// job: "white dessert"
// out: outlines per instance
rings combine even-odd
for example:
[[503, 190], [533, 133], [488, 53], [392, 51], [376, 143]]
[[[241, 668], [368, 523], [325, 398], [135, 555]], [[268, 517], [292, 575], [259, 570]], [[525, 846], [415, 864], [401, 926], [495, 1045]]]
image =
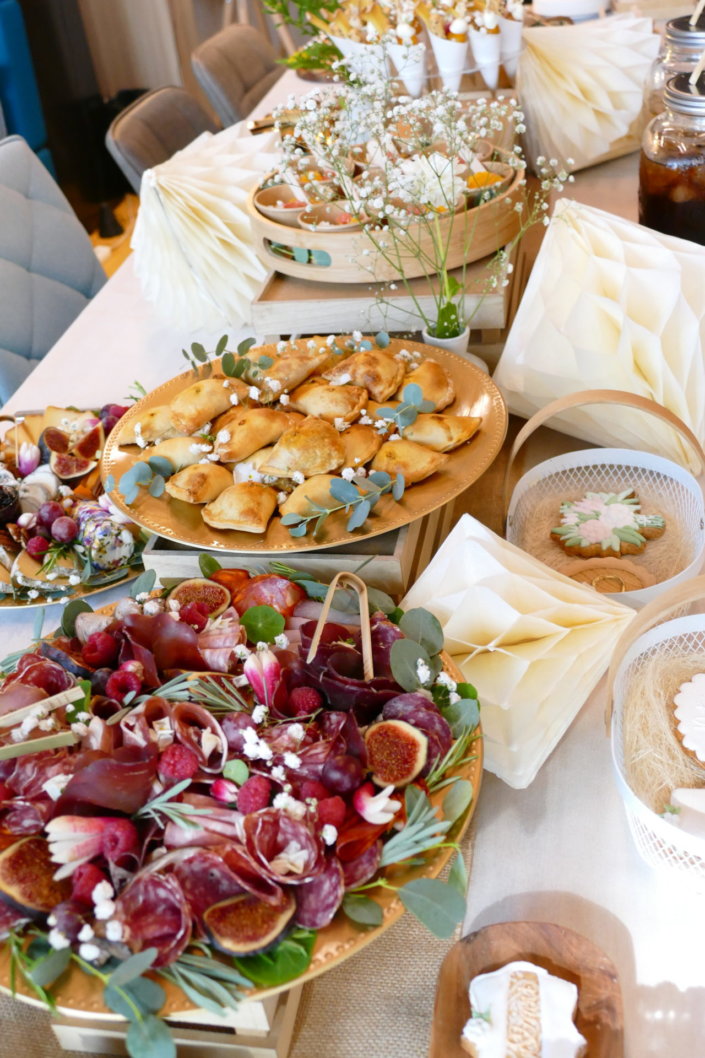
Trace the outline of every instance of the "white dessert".
[[705, 673], [696, 673], [691, 681], [681, 684], [678, 692], [674, 698], [675, 707], [674, 714], [677, 721], [677, 726], [684, 748], [694, 755], [699, 763], [705, 764]]
[[550, 975], [545, 969], [527, 962], [513, 962], [492, 973], [480, 975], [472, 980], [469, 991], [472, 1015], [463, 1030], [461, 1041], [464, 1048], [473, 1058], [578, 1058], [585, 1053], [586, 1041], [576, 1028], [572, 1020], [577, 1004], [577, 988], [570, 982]]

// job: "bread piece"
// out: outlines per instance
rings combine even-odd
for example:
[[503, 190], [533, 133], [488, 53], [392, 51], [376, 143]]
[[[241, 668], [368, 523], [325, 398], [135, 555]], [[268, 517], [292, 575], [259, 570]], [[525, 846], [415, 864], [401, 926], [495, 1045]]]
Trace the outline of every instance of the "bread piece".
[[369, 400], [367, 390], [362, 387], [350, 385], [336, 386], [321, 378], [313, 378], [298, 386], [291, 394], [289, 407], [294, 410], [323, 419], [332, 424], [337, 419], [350, 423], [359, 416]]
[[181, 431], [173, 424], [170, 405], [161, 405], [144, 411], [135, 416], [119, 433], [119, 445], [139, 444], [143, 448], [145, 443], [152, 443], [179, 435]]
[[302, 484], [298, 485], [279, 508], [279, 513], [283, 516], [290, 513], [295, 513], [307, 517], [315, 513], [315, 509], [310, 501], [321, 506], [329, 507], [336, 504], [330, 492], [330, 484], [335, 479], [333, 475], [325, 474], [318, 474], [308, 479]]
[[287, 350], [275, 360], [273, 364], [258, 375], [255, 383], [260, 392], [260, 399], [264, 402], [272, 402], [278, 399], [282, 393], [289, 393], [321, 368], [328, 358], [329, 350], [325, 347], [319, 350], [318, 346], [311, 349], [298, 347]]
[[374, 401], [384, 401], [396, 391], [404, 375], [404, 364], [381, 350], [373, 349], [354, 353], [342, 363], [324, 373], [324, 377], [333, 383], [341, 385], [348, 383], [365, 388]]
[[380, 448], [372, 462], [372, 469], [387, 472], [393, 477], [398, 473], [402, 474], [407, 486], [423, 480], [434, 473], [447, 462], [448, 457], [425, 446], [403, 439], [395, 441], [386, 441]]
[[165, 458], [170, 462], [175, 472], [183, 468], [199, 462], [211, 451], [213, 446], [208, 442], [204, 441], [203, 436], [180, 436], [165, 440], [154, 446], [145, 450], [142, 457], [145, 460], [157, 456]]
[[469, 440], [478, 430], [482, 420], [475, 417], [433, 413], [423, 413], [418, 415], [415, 421], [409, 426], [403, 428], [403, 435], [407, 440], [424, 445], [438, 452], [448, 452]]
[[380, 448], [383, 438], [379, 431], [372, 426], [355, 423], [341, 433], [341, 438], [344, 448], [343, 466], [357, 468], [363, 466], [373, 458]]
[[452, 403], [455, 398], [455, 389], [453, 381], [450, 375], [442, 365], [435, 360], [427, 358], [416, 368], [404, 376], [395, 396], [402, 400], [403, 390], [408, 384], [415, 383], [421, 387], [423, 398], [432, 402], [437, 413]]
[[342, 467], [344, 456], [344, 446], [338, 431], [330, 424], [312, 417], [308, 417], [300, 423], [288, 428], [277, 442], [267, 462], [260, 468], [262, 473], [278, 477], [295, 478], [301, 474], [306, 478]]
[[236, 395], [239, 402], [248, 398], [248, 387], [238, 379], [226, 379], [221, 376], [197, 381], [180, 392], [170, 403], [172, 422], [181, 433], [192, 434], [224, 412], [232, 406], [231, 396]]
[[240, 410], [229, 418], [216, 434], [214, 450], [221, 462], [239, 462], [246, 459], [256, 451], [278, 440], [289, 426], [288, 414], [271, 408], [252, 408]]
[[211, 462], [194, 464], [183, 469], [169, 479], [165, 487], [167, 493], [173, 498], [194, 504], [209, 503], [233, 483], [232, 474], [224, 467]]
[[269, 486], [252, 482], [243, 482], [229, 486], [214, 500], [203, 508], [202, 513], [203, 520], [209, 525], [218, 529], [228, 529], [254, 533], [264, 533], [277, 504], [277, 492]]

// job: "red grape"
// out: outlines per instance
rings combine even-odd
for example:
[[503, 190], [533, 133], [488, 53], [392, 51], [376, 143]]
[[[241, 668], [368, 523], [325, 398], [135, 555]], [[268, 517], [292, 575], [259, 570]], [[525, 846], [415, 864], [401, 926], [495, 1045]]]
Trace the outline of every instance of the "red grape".
[[38, 525], [42, 526], [46, 528], [51, 528], [54, 522], [66, 514], [62, 505], [55, 501], [47, 501], [40, 506], [36, 515]]
[[55, 520], [52, 524], [51, 529], [52, 536], [57, 542], [66, 544], [72, 542], [78, 534], [78, 524], [74, 519], [65, 515], [63, 515]]
[[50, 546], [49, 541], [42, 536], [37, 535], [32, 537], [27, 541], [26, 548], [27, 553], [35, 559], [42, 560], [46, 554]]
[[329, 757], [323, 768], [321, 777], [322, 781], [329, 789], [341, 794], [349, 793], [356, 789], [362, 782], [364, 770], [360, 760], [347, 754], [340, 754]]
[[108, 880], [105, 873], [93, 863], [88, 862], [80, 864], [74, 871], [71, 879], [72, 883], [72, 899], [91, 907], [93, 903], [92, 898], [93, 891], [97, 885]]

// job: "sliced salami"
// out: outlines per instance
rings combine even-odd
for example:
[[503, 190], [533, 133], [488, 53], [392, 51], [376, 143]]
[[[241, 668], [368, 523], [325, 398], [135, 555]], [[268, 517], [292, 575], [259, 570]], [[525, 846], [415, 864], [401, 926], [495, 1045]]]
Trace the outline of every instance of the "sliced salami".
[[175, 866], [174, 872], [190, 908], [192, 915], [198, 919], [206, 909], [214, 904], [245, 891], [223, 859], [215, 850], [201, 850]]
[[154, 873], [137, 877], [123, 892], [116, 901], [115, 917], [122, 923], [126, 942], [132, 951], [137, 952], [153, 946], [159, 951], [153, 966], [163, 966], [173, 961], [185, 950], [191, 938], [191, 917], [186, 899], [177, 879], [172, 875], [162, 875]]
[[355, 858], [342, 863], [345, 890], [354, 888], [367, 882], [374, 876], [378, 869], [382, 848], [382, 842], [378, 840]]
[[297, 885], [307, 881], [321, 872], [324, 866], [323, 848], [320, 839], [304, 821], [293, 819], [273, 809], [265, 809], [245, 817], [244, 824], [246, 849], [269, 877], [278, 882]]
[[28, 918], [16, 909], [11, 907], [0, 899], [0, 940], [3, 940], [13, 930], [28, 922]]
[[283, 890], [277, 882], [263, 876], [261, 869], [244, 847], [237, 845], [230, 845], [223, 849], [221, 853], [226, 864], [234, 876], [244, 889], [268, 904], [277, 905], [283, 902]]
[[294, 920], [297, 925], [309, 929], [319, 929], [328, 925], [333, 918], [343, 898], [345, 887], [343, 870], [336, 856], [332, 856], [321, 873], [309, 881], [297, 886], [295, 893], [297, 905]]

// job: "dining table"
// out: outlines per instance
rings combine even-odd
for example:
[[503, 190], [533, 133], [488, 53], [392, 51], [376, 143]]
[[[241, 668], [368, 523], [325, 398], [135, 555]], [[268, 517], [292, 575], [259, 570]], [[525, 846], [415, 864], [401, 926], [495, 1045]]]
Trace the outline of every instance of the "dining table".
[[[596, 943], [617, 967], [623, 1002], [624, 1049], [609, 1058], [697, 1058], [705, 1053], [705, 897], [689, 879], [648, 866], [638, 855], [615, 779], [605, 716], [604, 679], [581, 707], [577, 717], [528, 788], [515, 790], [486, 772], [466, 847], [469, 877], [463, 935], [493, 923], [519, 921], [551, 922], [576, 931]], [[413, 922], [400, 934], [392, 930], [364, 952], [307, 985], [291, 1047], [292, 1058], [389, 1058], [427, 1054], [437, 970], [453, 941], [425, 943]], [[92, 407], [122, 400], [136, 381], [148, 391], [183, 370], [182, 348], [197, 340], [208, 346], [220, 337], [220, 331], [186, 333], [161, 320], [143, 293], [129, 257], [39, 364], [3, 409], [3, 414], [18, 414], [50, 405]], [[637, 155], [631, 154], [578, 173], [566, 195], [633, 220], [637, 217]], [[502, 515], [497, 498], [511, 440], [520, 424], [513, 416], [506, 445], [492, 467], [456, 501], [455, 516], [467, 511], [501, 534]], [[5, 654], [32, 641], [36, 609], [0, 609], [0, 637]], [[311, 88], [288, 71], [256, 108], [253, 117], [263, 116], [292, 92], [299, 95]], [[545, 454], [563, 451], [576, 441], [544, 429], [537, 440]], [[60, 1052], [47, 1033], [42, 1050], [23, 1050], [29, 1057], [57, 1058]], [[43, 615], [46, 633], [58, 624], [62, 607], [52, 604]], [[117, 586], [98, 595], [100, 606], [117, 600], [126, 590]], [[251, 334], [246, 324], [233, 321], [231, 340]]]

